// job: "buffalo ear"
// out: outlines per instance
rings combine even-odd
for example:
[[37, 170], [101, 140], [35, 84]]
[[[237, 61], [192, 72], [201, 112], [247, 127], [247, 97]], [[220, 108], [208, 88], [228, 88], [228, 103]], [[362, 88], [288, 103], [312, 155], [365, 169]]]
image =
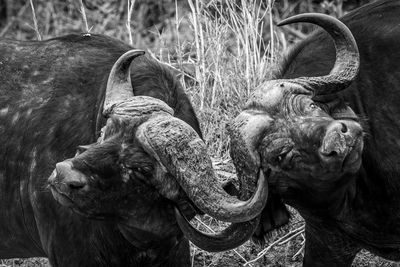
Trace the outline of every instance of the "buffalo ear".
[[340, 98], [336, 98], [332, 100], [326, 101], [325, 101], [321, 99], [316, 99], [314, 96], [313, 100], [317, 102], [319, 102], [319, 104], [333, 119], [338, 120], [343, 120], [350, 119], [357, 120], [359, 119], [355, 112], [352, 109], [344, 100]]
[[356, 114], [352, 109], [345, 101], [340, 99], [340, 100], [337, 101], [330, 105], [329, 112], [329, 113], [333, 119], [338, 120], [344, 120], [349, 119], [358, 120], [358, 116]]
[[358, 120], [358, 116], [355, 113], [350, 107], [346, 105], [345, 107], [339, 109], [335, 109], [331, 111], [331, 115], [335, 120], [350, 119]]

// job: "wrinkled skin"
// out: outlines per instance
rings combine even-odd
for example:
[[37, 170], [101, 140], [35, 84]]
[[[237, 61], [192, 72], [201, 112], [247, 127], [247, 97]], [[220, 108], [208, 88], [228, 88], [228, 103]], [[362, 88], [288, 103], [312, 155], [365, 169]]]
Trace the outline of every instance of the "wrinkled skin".
[[[145, 182], [138, 179], [127, 179], [127, 183], [136, 185], [137, 192], [134, 207], [140, 228], [123, 219], [133, 214], [118, 213], [124, 208], [123, 200], [129, 200], [127, 192], [122, 190], [121, 182], [113, 176], [115, 170], [96, 161], [94, 168], [102, 168], [111, 175], [108, 180], [96, 181], [97, 188], [113, 192], [101, 199], [85, 198], [86, 204], [91, 205], [90, 201], [100, 201], [104, 207], [103, 214], [96, 213], [96, 219], [90, 218], [92, 214], [80, 214], [68, 207], [69, 199], [58, 199], [68, 206], [61, 205], [54, 199], [47, 181], [57, 163], [74, 157], [78, 146], [95, 143], [106, 120], [100, 115], [108, 74], [115, 61], [131, 47], [119, 41], [100, 35], [83, 36], [71, 35], [41, 42], [23, 42], [8, 40], [0, 40], [0, 130], [1, 134], [0, 195], [0, 258], [47, 256], [53, 266], [190, 266], [189, 243], [175, 223], [174, 205]], [[151, 96], [165, 101], [174, 111], [174, 116], [187, 122], [201, 136], [199, 126], [191, 105], [182, 88], [168, 69], [144, 56], [136, 58], [131, 70], [131, 78], [135, 94]], [[139, 146], [131, 145], [126, 147], [114, 143], [120, 136], [114, 133], [103, 147], [114, 161], [115, 151], [123, 151], [123, 155], [133, 154], [129, 163], [133, 170], [129, 175], [141, 178], [149, 172], [154, 162]], [[68, 190], [87, 189], [78, 183], [59, 185]], [[109, 199], [118, 199], [120, 206], [110, 206]], [[92, 172], [91, 165], [85, 165], [88, 175]], [[192, 216], [193, 210], [189, 205], [187, 216]], [[89, 149], [79, 148], [82, 154]], [[114, 129], [120, 127], [115, 123]], [[150, 228], [155, 231], [145, 231]]]
[[[87, 149], [73, 158], [57, 163], [55, 173], [50, 177], [49, 181], [53, 195], [57, 201], [81, 215], [89, 218], [115, 221], [120, 231], [129, 242], [141, 248], [156, 246], [160, 240], [168, 240], [172, 237], [181, 234], [175, 222], [173, 210], [174, 203], [180, 203], [181, 207], [187, 207], [187, 217], [192, 218], [195, 212], [177, 183], [172, 178], [161, 185], [157, 180], [157, 162], [143, 150], [138, 141], [129, 134], [135, 131], [136, 125], [127, 120], [113, 118], [107, 122], [104, 137], [104, 142], [91, 145]], [[158, 190], [152, 189], [158, 184], [162, 188]], [[171, 201], [165, 200], [167, 196]]]
[[[379, 1], [354, 11], [343, 17], [342, 21], [348, 26], [357, 42], [360, 55], [360, 72], [349, 88], [332, 96], [318, 97], [287, 79], [308, 76], [321, 76], [330, 73], [335, 59], [335, 49], [328, 34], [321, 31], [295, 46], [281, 65], [281, 70], [275, 78], [284, 79], [267, 82], [259, 87], [235, 123], [260, 116], [260, 125], [263, 129], [262, 134], [257, 135], [257, 151], [261, 158], [261, 164], [269, 183], [271, 198], [262, 214], [262, 220], [253, 238], [258, 242], [270, 231], [288, 220], [286, 208], [282, 205], [271, 206], [270, 204], [283, 201], [297, 209], [306, 221], [306, 238], [304, 266], [350, 266], [356, 254], [363, 248], [391, 260], [400, 261], [400, 198], [400, 167], [398, 158], [400, 154], [399, 137], [400, 118], [399, 100], [400, 77], [398, 41], [400, 37], [400, 4], [396, 1]], [[243, 181], [242, 189], [250, 190], [255, 182]]]

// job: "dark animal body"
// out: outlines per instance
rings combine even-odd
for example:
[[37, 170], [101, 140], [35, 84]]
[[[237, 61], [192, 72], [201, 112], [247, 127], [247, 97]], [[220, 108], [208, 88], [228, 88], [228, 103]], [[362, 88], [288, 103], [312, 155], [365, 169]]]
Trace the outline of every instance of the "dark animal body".
[[[398, 63], [400, 59], [400, 1], [383, 0], [362, 7], [347, 14], [340, 20], [350, 29], [358, 46], [359, 56], [359, 72], [350, 85], [344, 81], [336, 82], [343, 87], [335, 92], [331, 83], [321, 84], [301, 77], [315, 77], [324, 79], [339, 70], [338, 63], [347, 61], [348, 70], [357, 69], [357, 65], [346, 57], [335, 61], [335, 47], [331, 37], [324, 31], [320, 30], [305, 40], [296, 44], [285, 57], [275, 78], [257, 91], [235, 123], [241, 129], [248, 127], [248, 133], [255, 132], [262, 126], [265, 130], [254, 139], [261, 158], [261, 166], [267, 174], [271, 195], [254, 238], [259, 241], [270, 230], [288, 222], [288, 213], [281, 201], [296, 208], [306, 221], [306, 237], [304, 266], [350, 266], [356, 254], [363, 248], [389, 260], [400, 261], [400, 163], [398, 159], [400, 154], [400, 68]], [[257, 116], [263, 119], [258, 128], [250, 126], [240, 126], [245, 121], [256, 120]], [[314, 22], [320, 19], [310, 19], [305, 14], [288, 22]], [[236, 165], [238, 169], [243, 169], [243, 162], [251, 162], [238, 159]], [[234, 155], [238, 154], [237, 150], [233, 142]], [[244, 184], [242, 188], [247, 189], [250, 185]], [[352, 71], [342, 72], [338, 77]]]
[[[93, 35], [70, 35], [40, 42], [25, 42], [6, 40], [0, 41], [0, 130], [1, 134], [0, 195], [0, 258], [47, 256], [53, 266], [190, 266], [189, 238], [200, 247], [214, 251], [226, 250], [238, 246], [250, 237], [258, 223], [258, 217], [267, 199], [268, 191], [262, 178], [255, 195], [244, 202], [227, 194], [218, 182], [200, 132], [199, 125], [191, 104], [182, 87], [168, 67], [116, 40], [105, 36]], [[215, 235], [207, 235], [200, 232], [187, 221], [200, 211], [207, 213], [216, 218], [233, 223], [227, 229]]]
[[[398, 63], [400, 59], [400, 50], [398, 44], [400, 37], [400, 2], [387, 0], [377, 2], [353, 11], [341, 19], [349, 28], [357, 43], [360, 55], [360, 67], [359, 74], [349, 87], [339, 94], [361, 119], [365, 133], [361, 167], [358, 173], [348, 179], [349, 184], [343, 187], [338, 186], [338, 191], [333, 195], [330, 203], [324, 207], [327, 211], [314, 216], [312, 207], [306, 208], [305, 212], [300, 211], [306, 219], [306, 237], [308, 241], [305, 262], [311, 261], [310, 266], [315, 266], [316, 262], [321, 262], [326, 265], [331, 259], [334, 264], [349, 265], [357, 251], [362, 248], [388, 259], [400, 261], [400, 105], [400, 67]], [[326, 33], [319, 33], [297, 45], [288, 57], [283, 78], [293, 78], [303, 76], [320, 76], [328, 74], [335, 60], [335, 51], [332, 41]]]
[[[100, 128], [105, 121], [99, 112], [104, 96], [108, 75], [115, 61], [131, 47], [116, 40], [100, 35], [83, 36], [78, 34], [63, 37], [41, 42], [24, 42], [5, 40], [0, 41], [0, 127], [1, 157], [0, 172], [0, 258], [44, 256], [49, 258], [52, 266], [152, 266], [158, 261], [162, 266], [171, 265], [189, 264], [189, 253], [188, 242], [179, 231], [154, 244], [135, 247], [124, 238], [112, 220], [106, 221], [87, 219], [58, 204], [47, 187], [47, 179], [53, 170], [56, 163], [74, 156], [78, 145], [94, 143], [98, 137]], [[201, 135], [198, 123], [189, 100], [169, 70], [155, 61], [143, 56], [137, 59], [132, 69], [132, 77], [135, 94], [153, 96], [164, 101], [174, 108], [176, 116], [181, 118], [189, 124]], [[135, 203], [138, 214], [142, 213], [143, 223], [150, 227], [162, 227], [176, 231], [173, 221], [174, 215], [169, 203], [152, 191], [143, 187], [142, 197]], [[153, 225], [145, 219], [153, 216], [160, 225]], [[148, 237], [144, 232], [137, 235], [145, 241]]]

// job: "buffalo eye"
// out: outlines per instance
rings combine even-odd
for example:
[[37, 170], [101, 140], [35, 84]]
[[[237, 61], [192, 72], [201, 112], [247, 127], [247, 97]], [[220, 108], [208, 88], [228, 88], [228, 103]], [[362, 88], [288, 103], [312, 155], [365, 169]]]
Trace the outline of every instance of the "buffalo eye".
[[[303, 115], [309, 115], [321, 117], [322, 116], [328, 116], [328, 115], [324, 108], [324, 105], [319, 103], [316, 103], [312, 101], [305, 104], [304, 105], [304, 111]], [[308, 101], [310, 101], [309, 99]]]
[[144, 181], [147, 181], [152, 173], [152, 169], [153, 170], [151, 166], [130, 166], [123, 164], [123, 174], [126, 176], [132, 177], [132, 178]]
[[149, 166], [142, 166], [138, 167], [131, 167], [132, 171], [142, 173], [140, 174], [146, 175], [150, 174], [152, 172], [152, 168]]
[[141, 178], [145, 178], [146, 174], [143, 169], [144, 168], [138, 167], [136, 168], [132, 168], [132, 172], [136, 175], [134, 176]]
[[287, 155], [290, 151], [290, 149], [287, 149], [283, 150], [277, 157], [276, 155], [275, 161], [277, 164], [281, 164], [285, 159]]
[[313, 114], [319, 110], [320, 110], [320, 106], [317, 104], [310, 98], [306, 96], [301, 95], [299, 96], [294, 98], [293, 101], [293, 107], [295, 111], [298, 115], [310, 115], [310, 113]]
[[276, 165], [281, 165], [286, 162], [287, 162], [289, 154], [292, 156], [293, 154], [292, 152], [294, 148], [291, 144], [286, 144], [286, 145], [280, 148], [280, 150], [276, 151], [277, 153], [274, 159]]

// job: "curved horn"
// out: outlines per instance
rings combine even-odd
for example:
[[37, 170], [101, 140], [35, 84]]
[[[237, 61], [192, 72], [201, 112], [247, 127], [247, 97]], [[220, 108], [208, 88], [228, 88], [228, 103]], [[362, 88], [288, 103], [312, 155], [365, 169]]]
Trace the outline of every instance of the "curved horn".
[[[266, 131], [271, 124], [272, 120], [265, 112], [254, 110], [244, 110], [234, 119], [229, 128], [230, 132], [231, 156], [239, 177], [241, 197], [247, 198], [254, 192], [256, 180], [259, 173], [263, 173], [260, 169], [261, 165], [260, 160], [260, 156], [257, 150], [261, 140], [264, 136]], [[268, 183], [264, 184], [267, 188]]]
[[169, 115], [159, 115], [151, 118], [147, 121], [139, 126], [136, 135], [146, 152], [151, 155], [174, 176], [187, 195], [200, 210], [219, 220], [231, 222], [243, 222], [248, 221], [256, 217], [262, 210], [266, 203], [268, 195], [268, 188], [264, 177], [262, 174], [258, 180], [258, 186], [254, 196], [246, 201], [242, 201], [226, 193], [222, 188], [213, 170], [211, 159], [208, 155], [206, 146], [193, 129], [189, 125], [182, 121]]
[[104, 116], [108, 116], [112, 110], [114, 105], [129, 98], [133, 97], [133, 89], [131, 84], [130, 73], [130, 67], [131, 63], [135, 58], [144, 54], [145, 52], [142, 50], [130, 50], [119, 57], [119, 58], [113, 66], [110, 72], [107, 84], [104, 104], [103, 113]]
[[302, 77], [291, 80], [291, 82], [297, 83], [314, 92], [314, 95], [325, 95], [338, 92], [348, 87], [355, 78], [358, 72], [360, 62], [358, 48], [354, 38], [347, 26], [337, 19], [324, 14], [310, 13], [306, 13], [291, 17], [280, 22], [278, 25], [279, 26], [300, 22], [307, 22], [315, 24], [321, 27], [330, 34], [334, 42], [336, 50], [336, 60], [334, 66], [328, 75], [319, 77]]
[[180, 228], [187, 238], [194, 244], [198, 247], [206, 251], [213, 252], [217, 252], [229, 250], [233, 249], [241, 245], [248, 240], [252, 235], [256, 229], [259, 223], [260, 215], [251, 221], [240, 223], [233, 223], [220, 233], [212, 234], [203, 233], [192, 226], [183, 214], [176, 207], [175, 212], [175, 217]]

